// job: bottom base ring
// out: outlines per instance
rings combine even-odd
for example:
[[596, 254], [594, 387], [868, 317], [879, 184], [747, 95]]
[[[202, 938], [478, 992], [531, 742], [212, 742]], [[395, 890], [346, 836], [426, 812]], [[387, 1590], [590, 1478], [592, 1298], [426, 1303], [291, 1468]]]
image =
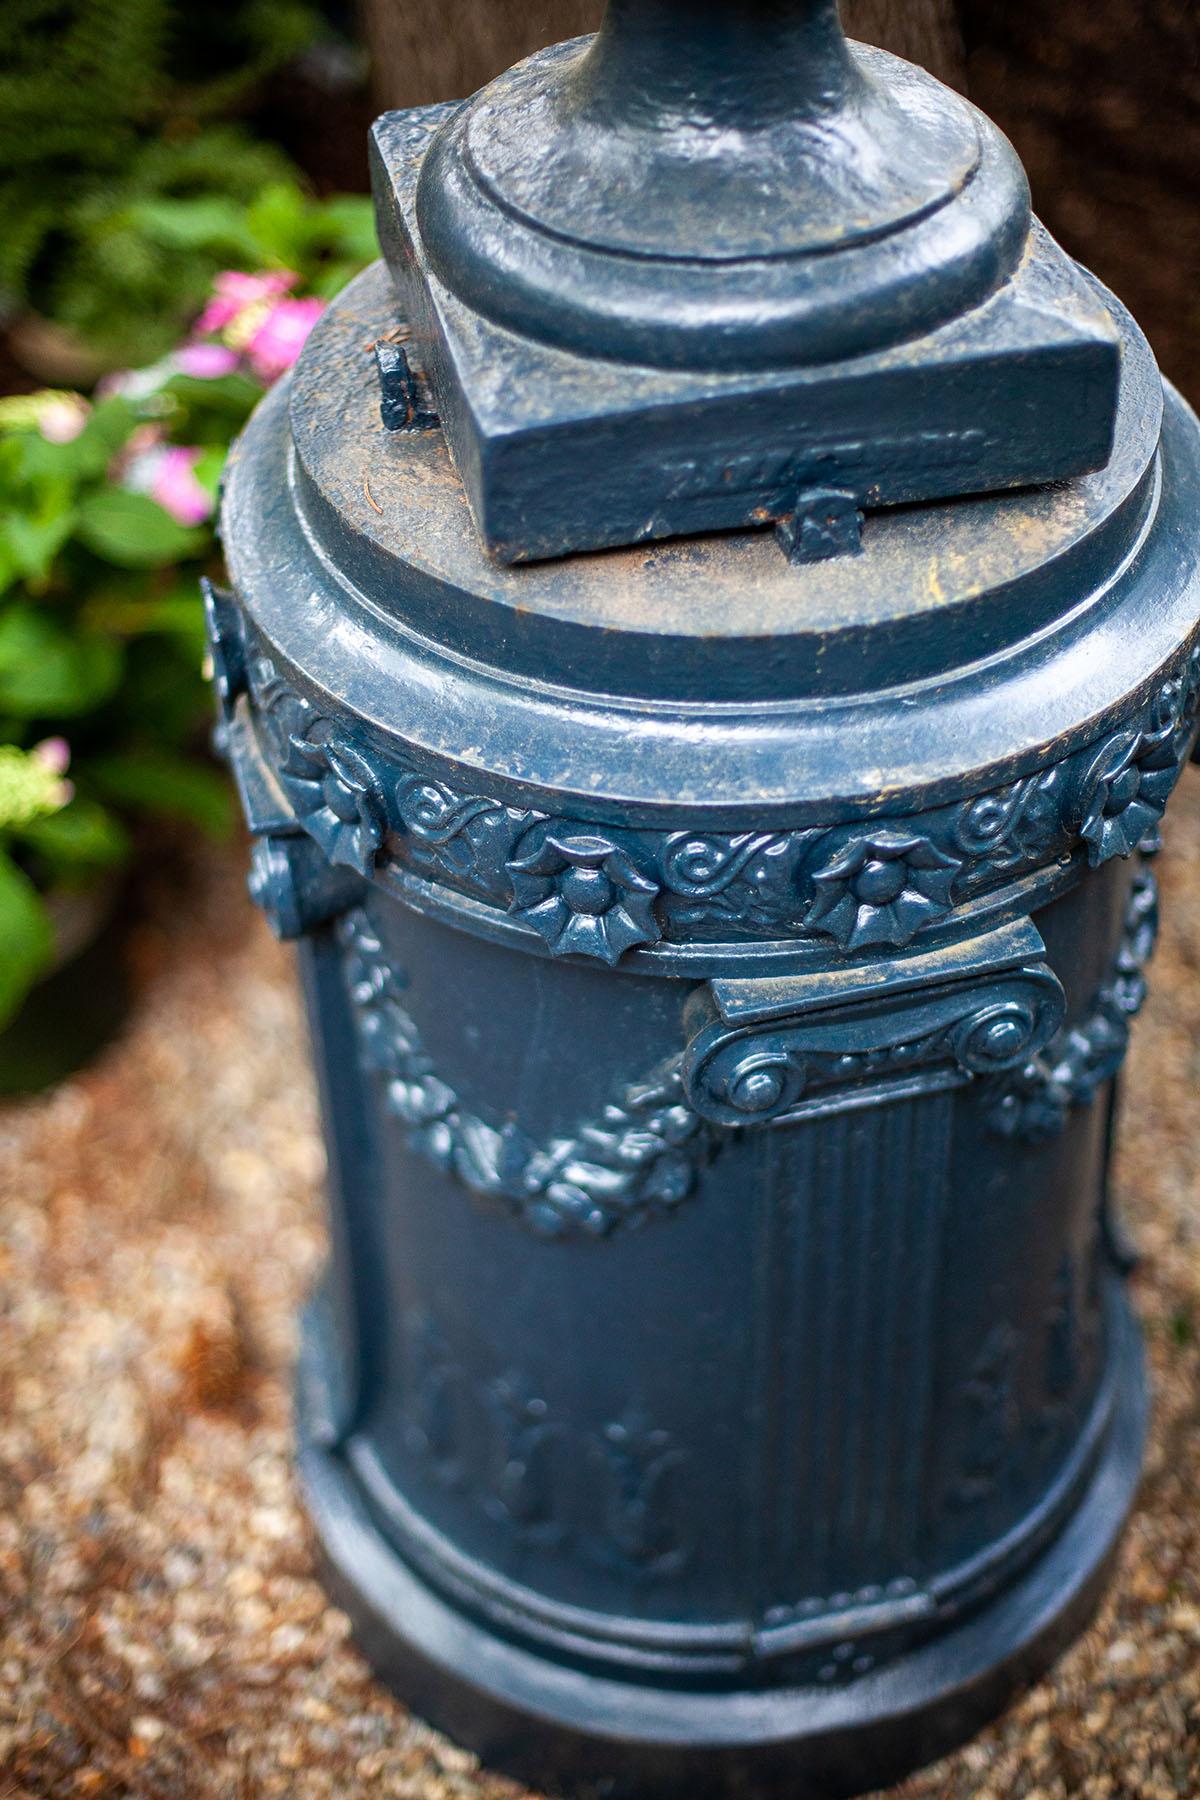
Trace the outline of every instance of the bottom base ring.
[[1097, 1603], [1139, 1480], [1148, 1406], [1138, 1330], [1122, 1301], [1115, 1344], [1117, 1403], [1104, 1453], [1074, 1515], [1053, 1543], [1016, 1583], [958, 1626], [842, 1690], [782, 1687], [700, 1692], [615, 1680], [555, 1664], [497, 1636], [451, 1607], [409, 1569], [379, 1532], [342, 1457], [320, 1446], [318, 1421], [309, 1427], [301, 1382], [299, 1470], [304, 1497], [318, 1536], [326, 1586], [351, 1618], [357, 1643], [382, 1679], [419, 1715], [477, 1753], [487, 1765], [537, 1787], [586, 1800], [683, 1800], [832, 1800], [889, 1784], [963, 1743], [1047, 1668], [1089, 1619]]

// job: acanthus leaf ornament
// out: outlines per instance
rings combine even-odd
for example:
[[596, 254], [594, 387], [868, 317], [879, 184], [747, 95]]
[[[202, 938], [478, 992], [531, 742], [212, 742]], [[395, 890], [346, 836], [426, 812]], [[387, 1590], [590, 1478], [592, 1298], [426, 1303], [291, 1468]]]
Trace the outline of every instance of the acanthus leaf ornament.
[[561, 1429], [551, 1417], [545, 1400], [531, 1391], [516, 1371], [508, 1370], [487, 1382], [482, 1395], [491, 1430], [492, 1446], [488, 1488], [482, 1499], [488, 1517], [507, 1526], [518, 1536], [553, 1544], [563, 1538], [564, 1524], [555, 1507], [552, 1455]]
[[413, 836], [434, 847], [442, 849], [461, 835], [476, 820], [503, 809], [498, 801], [479, 796], [461, 795], [443, 782], [414, 775], [402, 778], [397, 787], [398, 812], [405, 827]]
[[391, 772], [396, 830], [395, 857], [426, 880], [451, 882], [495, 904], [506, 905], [511, 893], [506, 864], [518, 840], [541, 816], [490, 797], [461, 791], [446, 782], [427, 775], [400, 770]]
[[[416, 1307], [405, 1316], [403, 1332], [403, 1417], [406, 1449], [439, 1486], [459, 1492], [519, 1543], [560, 1551], [575, 1543], [589, 1559], [632, 1575], [671, 1578], [690, 1560], [691, 1549], [681, 1536], [676, 1489], [689, 1457], [669, 1433], [653, 1424], [640, 1405], [627, 1405], [615, 1419], [579, 1419], [552, 1404], [511, 1364], [474, 1380], [427, 1313]], [[581, 1462], [595, 1478], [583, 1483], [571, 1479], [573, 1466]]]
[[291, 787], [306, 828], [333, 863], [342, 864], [369, 879], [384, 841], [387, 827], [387, 813], [382, 791], [371, 761], [350, 744], [335, 736], [294, 741], [298, 762], [305, 772], [293, 774]]
[[295, 940], [341, 914], [350, 906], [362, 901], [363, 882], [349, 869], [332, 865], [310, 838], [299, 832], [265, 831], [254, 838], [247, 886], [251, 899], [263, 911], [274, 934], [283, 941]]
[[765, 852], [775, 852], [785, 842], [781, 834], [745, 832], [729, 838], [683, 831], [670, 834], [666, 841], [661, 859], [665, 883], [673, 893], [691, 900], [706, 899], [724, 892], [753, 860]]
[[204, 576], [200, 582], [212, 683], [221, 720], [226, 723], [231, 719], [238, 698], [246, 691], [246, 651], [243, 615], [232, 593]]
[[314, 839], [331, 863], [342, 864], [367, 879], [372, 875], [388, 831], [388, 815], [383, 782], [374, 759], [307, 699], [283, 681], [268, 658], [258, 658], [251, 671], [251, 689], [255, 696], [281, 784], [295, 810], [298, 824]]
[[990, 870], [1005, 871], [1051, 855], [1063, 837], [1062, 808], [1063, 766], [1055, 765], [980, 795], [960, 810], [954, 832], [955, 846], [969, 858], [966, 872]]
[[1014, 1370], [1020, 1340], [1011, 1325], [1002, 1322], [992, 1328], [958, 1393], [967, 1417], [966, 1447], [953, 1493], [954, 1504], [961, 1507], [975, 1506], [991, 1497], [1004, 1468], [1007, 1448], [1017, 1424]]
[[595, 1451], [606, 1472], [608, 1491], [606, 1509], [608, 1558], [641, 1574], [660, 1576], [677, 1574], [687, 1561], [687, 1550], [672, 1530], [672, 1509], [665, 1497], [670, 1483], [687, 1459], [666, 1431], [654, 1427], [639, 1407], [630, 1407], [618, 1418], [609, 1422], [594, 1440]]

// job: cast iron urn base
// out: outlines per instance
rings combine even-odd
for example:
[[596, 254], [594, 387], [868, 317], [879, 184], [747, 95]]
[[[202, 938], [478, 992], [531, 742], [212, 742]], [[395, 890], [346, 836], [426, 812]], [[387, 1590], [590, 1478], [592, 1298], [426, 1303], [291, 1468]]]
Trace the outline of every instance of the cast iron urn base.
[[307, 1321], [300, 1389], [301, 1475], [330, 1578], [374, 1664], [412, 1706], [495, 1764], [550, 1790], [599, 1796], [844, 1795], [883, 1784], [962, 1740], [1050, 1662], [1094, 1606], [1138, 1480], [1146, 1394], [1107, 1184], [1114, 1092], [1155, 936], [1158, 823], [1194, 741], [1200, 690], [1200, 433], [1121, 306], [1040, 230], [1012, 149], [977, 112], [914, 69], [842, 39], [831, 0], [727, 6], [613, 0], [599, 36], [537, 55], [467, 104], [386, 116], [373, 140], [384, 259], [328, 309], [293, 374], [263, 402], [231, 461], [223, 513], [232, 589], [208, 593], [221, 734], [255, 839], [251, 889], [281, 935], [299, 940], [328, 1139], [332, 1259]]

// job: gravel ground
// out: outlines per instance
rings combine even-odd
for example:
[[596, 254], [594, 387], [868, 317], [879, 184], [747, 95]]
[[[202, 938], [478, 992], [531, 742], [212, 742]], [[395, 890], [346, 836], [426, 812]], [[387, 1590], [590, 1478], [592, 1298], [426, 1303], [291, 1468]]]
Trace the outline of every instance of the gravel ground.
[[[233, 854], [177, 876], [156, 895], [135, 943], [140, 999], [126, 1034], [95, 1067], [46, 1098], [0, 1111], [0, 1796], [258, 1797], [515, 1797], [519, 1792], [418, 1723], [372, 1681], [316, 1581], [290, 1474], [289, 1378], [297, 1307], [321, 1256], [321, 1152], [288, 959], [250, 914]], [[1145, 1800], [1200, 1794], [1200, 1256], [1200, 1112], [1193, 1098], [1200, 1065], [1200, 771], [1177, 798], [1171, 846], [1160, 862], [1166, 905], [1153, 991], [1129, 1066], [1117, 1182], [1146, 1258], [1137, 1279], [1157, 1382], [1156, 1428], [1143, 1494], [1113, 1593], [1095, 1627], [1046, 1680], [975, 1744], [904, 1785], [906, 1800]]]

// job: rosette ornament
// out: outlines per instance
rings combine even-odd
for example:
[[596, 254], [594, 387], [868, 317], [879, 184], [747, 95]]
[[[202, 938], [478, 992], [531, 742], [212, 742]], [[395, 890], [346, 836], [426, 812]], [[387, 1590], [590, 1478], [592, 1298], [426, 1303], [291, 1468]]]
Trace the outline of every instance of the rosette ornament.
[[367, 879], [371, 876], [387, 830], [386, 807], [374, 769], [367, 757], [340, 740], [314, 741], [292, 737], [292, 768], [288, 773], [290, 789], [305, 827], [332, 862], [346, 865]]
[[945, 915], [952, 908], [951, 888], [961, 865], [959, 860], [938, 849], [926, 837], [908, 831], [883, 827], [845, 842], [813, 876], [815, 897], [805, 920], [809, 928], [833, 936], [844, 950], [852, 950], [874, 944], [905, 945], [921, 928]]
[[232, 718], [237, 700], [246, 689], [246, 653], [242, 618], [239, 607], [231, 593], [205, 577], [200, 583], [203, 604], [211, 679], [217, 701], [220, 720], [226, 723]]
[[1080, 833], [1086, 843], [1089, 863], [1094, 868], [1115, 856], [1129, 856], [1157, 826], [1179, 774], [1179, 761], [1173, 725], [1169, 724], [1156, 731], [1120, 733], [1106, 741], [1085, 777], [1085, 798]]
[[653, 909], [660, 885], [641, 871], [622, 847], [603, 835], [551, 831], [539, 836], [533, 846], [507, 863], [512, 886], [511, 914], [540, 932], [553, 955], [576, 954], [614, 965], [629, 948], [658, 941], [662, 933]]

